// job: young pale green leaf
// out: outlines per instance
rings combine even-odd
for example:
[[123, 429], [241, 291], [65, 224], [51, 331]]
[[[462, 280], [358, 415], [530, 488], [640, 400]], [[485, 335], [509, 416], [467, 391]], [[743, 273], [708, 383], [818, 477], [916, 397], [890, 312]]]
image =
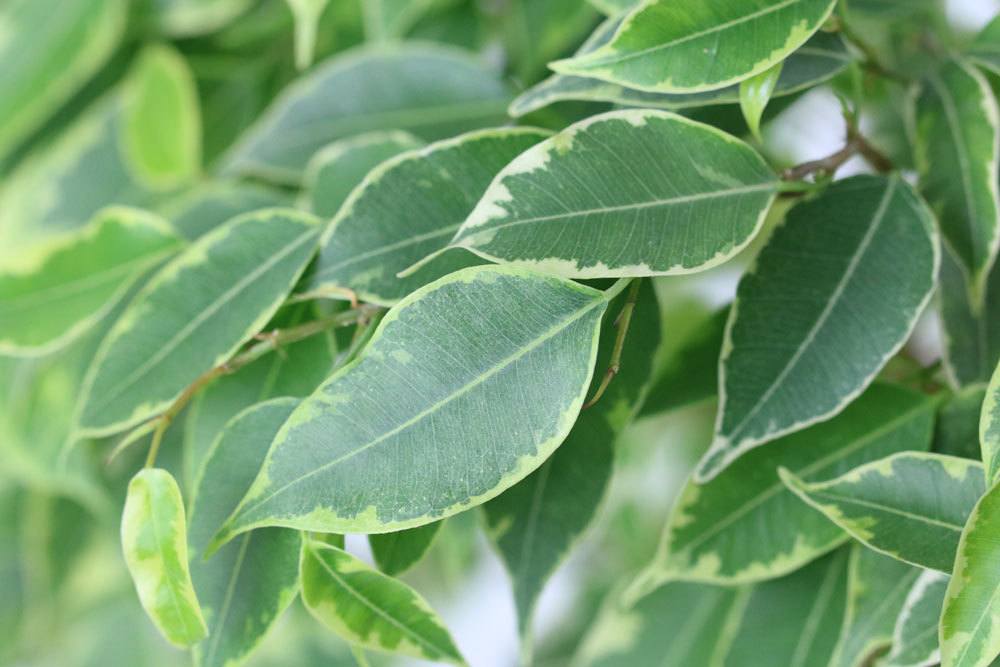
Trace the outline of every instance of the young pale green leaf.
[[337, 547], [315, 541], [307, 541], [301, 553], [302, 598], [311, 613], [325, 626], [355, 646], [443, 663], [463, 665], [464, 661], [442, 621], [419, 594], [408, 586], [371, 568], [362, 561]]
[[971, 300], [966, 279], [957, 261], [946, 247], [942, 254], [939, 297], [944, 347], [944, 366], [953, 385], [960, 387], [971, 384], [988, 382], [1000, 358], [1000, 262], [996, 263], [988, 276], [981, 304], [974, 304]]
[[742, 81], [739, 86], [739, 92], [740, 106], [745, 120], [752, 134], [760, 141], [760, 123], [765, 109], [774, 93], [782, 71], [783, 63], [779, 62], [771, 68], [754, 76]]
[[994, 485], [979, 501], [968, 520], [962, 533], [951, 579], [948, 585], [941, 617], [939, 638], [941, 647], [942, 667], [987, 667], [1000, 655], [1000, 543], [997, 538], [1000, 515], [1000, 485]]
[[182, 243], [166, 221], [143, 211], [123, 208], [109, 208], [98, 214], [88, 226], [47, 248], [31, 265], [0, 272], [0, 353], [21, 355], [47, 353], [68, 343], [90, 329], [116, 304], [143, 273], [178, 249]]
[[1000, 113], [988, 82], [983, 75], [962, 60], [952, 60], [926, 78], [913, 94], [911, 121], [915, 158], [920, 176], [920, 189], [937, 215], [943, 237], [966, 276], [975, 313], [979, 311], [987, 278], [1000, 246], [1000, 185]]
[[751, 448], [833, 416], [864, 390], [882, 367], [906, 341], [933, 292], [939, 263], [939, 248], [932, 215], [914, 191], [897, 175], [887, 177], [861, 176], [837, 182], [817, 198], [795, 207], [763, 248], [754, 266], [741, 280], [731, 312], [720, 365], [720, 401], [714, 441], [696, 470], [698, 479], [709, 479]]
[[[329, 335], [318, 335], [284, 346], [279, 350], [265, 355], [235, 372], [218, 378], [198, 394], [189, 407], [184, 424], [183, 466], [185, 489], [191, 488], [217, 437], [227, 422], [246, 408], [265, 400], [277, 397], [305, 397], [312, 393], [329, 374], [334, 362], [335, 342]], [[309, 303], [282, 310], [268, 326], [268, 330], [287, 328], [301, 324], [311, 311]], [[227, 509], [235, 509], [235, 504]]]
[[0, 162], [13, 149], [46, 121], [61, 104], [71, 97], [105, 61], [116, 47], [124, 29], [127, 4], [117, 0], [8, 0], [0, 5], [0, 62], [4, 63], [3, 73], [0, 77]]
[[[395, 129], [410, 131], [424, 140], [442, 139], [469, 130], [502, 122], [509, 92], [497, 75], [463, 52], [436, 46], [404, 44], [344, 53], [330, 59], [286, 90], [231, 151], [225, 160], [223, 170], [228, 174], [251, 175], [297, 185], [308, 161], [317, 150], [334, 141], [369, 131]], [[357, 91], [348, 96], [343, 91]]]
[[209, 632], [208, 638], [194, 647], [195, 663], [201, 667], [227, 667], [244, 662], [298, 593], [301, 534], [289, 529], [267, 528], [246, 533], [207, 559], [203, 558], [204, 549], [215, 532], [241, 499], [257, 473], [275, 434], [298, 403], [297, 399], [281, 398], [252, 406], [231, 420], [215, 442], [199, 477], [192, 503], [188, 537], [191, 548], [191, 574]]
[[142, 53], [128, 83], [126, 107], [124, 121], [124, 147], [127, 158], [144, 184], [155, 190], [171, 189], [195, 179], [200, 169], [201, 159], [201, 126], [198, 94], [193, 76], [179, 53], [165, 46], [150, 46]]
[[306, 69], [312, 62], [315, 51], [320, 18], [329, 1], [330, 0], [286, 0], [293, 14], [295, 26], [295, 58], [296, 66], [301, 70]]
[[942, 405], [938, 413], [932, 451], [943, 454], [978, 460], [981, 456], [979, 428], [982, 410], [987, 388], [985, 384], [974, 384], [963, 388], [948, 398]]
[[608, 44], [584, 56], [555, 62], [550, 65], [556, 72], [599, 79], [639, 90], [666, 93], [693, 93], [721, 88], [768, 70], [808, 40], [827, 18], [835, 5], [835, 0], [649, 0], [631, 12]]
[[786, 467], [804, 480], [828, 479], [865, 463], [898, 452], [929, 447], [933, 424], [935, 402], [898, 387], [875, 384], [838, 417], [750, 452], [704, 486], [690, 481], [684, 487], [667, 524], [659, 553], [636, 587], [646, 590], [665, 580], [679, 579], [728, 584], [764, 580], [787, 574], [843, 542], [847, 536], [823, 516], [800, 501], [781, 482], [776, 469]]
[[[615, 291], [604, 293], [564, 280], [509, 267], [473, 267], [452, 274], [411, 294], [386, 314], [367, 347], [353, 363], [334, 374], [294, 412], [281, 430], [255, 483], [218, 538], [221, 542], [257, 526], [280, 525], [321, 532], [388, 532], [426, 524], [489, 500], [534, 471], [566, 437], [577, 416], [593, 372], [600, 319]], [[509, 304], [519, 304], [515, 318]]]
[[830, 662], [829, 667], [862, 667], [875, 652], [890, 645], [892, 641], [895, 621], [903, 607], [911, 590], [921, 571], [895, 559], [884, 556], [855, 543], [852, 549], [848, 570], [847, 607], [836, 649]]
[[[720, 89], [692, 94], [649, 93], [594, 79], [561, 74], [554, 74], [523, 93], [510, 104], [509, 113], [517, 118], [559, 101], [585, 101], [606, 102], [629, 106], [675, 110], [738, 103], [740, 98], [740, 83]], [[813, 87], [843, 71], [853, 60], [842, 38], [834, 33], [818, 32], [784, 61], [771, 96], [778, 97], [792, 94]], [[620, 24], [620, 20], [605, 21], [580, 48], [576, 56], [581, 56], [600, 48], [610, 41]]]
[[443, 521], [437, 521], [423, 526], [394, 532], [368, 535], [368, 539], [375, 562], [379, 570], [390, 576], [396, 576], [408, 570], [421, 560], [431, 546], [443, 525]]
[[202, 187], [193, 188], [163, 206], [160, 212], [182, 236], [189, 240], [195, 240], [236, 216], [265, 208], [286, 207], [292, 205], [292, 199], [282, 191], [247, 182], [223, 182], [210, 182]]
[[938, 643], [938, 622], [941, 612], [949, 577], [938, 572], [928, 570], [920, 573], [907, 596], [896, 622], [893, 634], [891, 651], [880, 665], [882, 667], [930, 667], [940, 663], [940, 653]]
[[230, 358], [246, 340], [262, 328], [283, 301], [314, 253], [318, 229], [315, 218], [292, 210], [270, 209], [238, 217], [199, 239], [152, 278], [113, 327], [97, 352], [82, 391], [76, 419], [80, 435], [102, 435], [124, 430], [168, 407], [197, 377]]
[[144, 609], [165, 638], [177, 646], [187, 647], [203, 639], [207, 631], [189, 573], [183, 501], [177, 483], [166, 470], [146, 467], [134, 476], [129, 485], [121, 525], [121, 540], [127, 566]]
[[159, 25], [164, 32], [174, 37], [188, 37], [213, 32], [225, 26], [253, 6], [253, 0], [159, 0], [151, 6], [155, 11]]
[[780, 579], [765, 582], [753, 587], [737, 632], [722, 667], [763, 667], [767, 665], [780, 665], [784, 667], [805, 667], [828, 664], [835, 648], [844, 616], [846, 600], [848, 549], [842, 548]]
[[997, 16], [988, 24], [981, 31], [966, 51], [966, 56], [976, 64], [989, 70], [996, 74], [1000, 74], [1000, 16]]
[[1000, 366], [999, 364], [989, 384], [983, 401], [980, 421], [979, 436], [982, 454], [986, 475], [987, 485], [991, 486], [997, 482], [1000, 475]]
[[678, 582], [665, 585], [630, 607], [624, 606], [613, 594], [586, 636], [572, 664], [584, 667], [687, 667], [719, 664], [728, 651], [741, 618], [750, 593], [750, 588], [727, 588]]
[[[536, 604], [548, 580], [593, 522], [612, 475], [616, 440], [632, 419], [648, 388], [653, 370], [652, 356], [660, 345], [660, 314], [653, 287], [646, 282], [638, 293], [618, 374], [597, 403], [581, 413], [565, 442], [536, 472], [483, 507], [488, 530], [511, 577], [515, 602], [525, 655], [531, 652], [531, 625]], [[596, 369], [609, 367], [616, 339], [616, 318], [631, 295], [624, 294], [610, 304], [602, 326]], [[604, 378], [602, 373], [592, 380], [591, 396]]]
[[443, 248], [472, 210], [497, 173], [520, 154], [546, 137], [548, 132], [527, 128], [511, 128], [477, 131], [399, 155], [370, 172], [348, 198], [324, 234], [317, 268], [311, 279], [314, 289], [347, 289], [369, 302], [391, 304], [422, 286], [454, 271], [480, 262], [476, 257], [464, 252], [449, 253], [401, 280], [396, 274], [423, 258]]
[[973, 507], [985, 489], [982, 464], [975, 461], [936, 454], [905, 452], [863, 465], [837, 478], [827, 481], [807, 483], [784, 469], [779, 470], [783, 482], [804, 501], [824, 514], [835, 524], [872, 549], [911, 564], [947, 573], [951, 570], [962, 529]]
[[637, 6], [641, 0], [586, 0], [595, 8], [607, 16], [612, 17], [621, 15]]
[[464, 248], [490, 260], [516, 264], [567, 277], [584, 278], [681, 274], [704, 270], [727, 261], [750, 242], [761, 226], [777, 189], [776, 175], [755, 151], [739, 140], [716, 129], [665, 111], [623, 110], [589, 117], [523, 153], [499, 173], [448, 247]]
[[319, 151], [310, 161], [305, 171], [303, 191], [303, 206], [317, 215], [327, 219], [335, 216], [351, 192], [371, 170], [383, 162], [401, 153], [419, 148], [424, 143], [410, 133], [398, 131], [376, 131], [337, 141]]

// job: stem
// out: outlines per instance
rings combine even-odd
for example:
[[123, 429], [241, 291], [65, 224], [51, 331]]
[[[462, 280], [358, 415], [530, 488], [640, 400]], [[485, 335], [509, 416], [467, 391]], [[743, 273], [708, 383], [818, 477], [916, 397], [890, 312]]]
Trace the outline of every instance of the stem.
[[255, 361], [269, 352], [278, 350], [283, 346], [305, 339], [329, 329], [353, 324], [367, 319], [383, 309], [377, 306], [365, 304], [355, 309], [346, 311], [284, 330], [276, 330], [257, 336], [262, 340], [226, 362], [207, 371], [194, 380], [157, 419], [157, 424], [153, 433], [152, 441], [147, 457], [145, 467], [153, 467], [164, 433], [174, 419], [202, 389], [218, 377], [231, 374]]
[[847, 142], [843, 148], [826, 157], [816, 160], [808, 161], [788, 169], [782, 174], [782, 178], [787, 181], [800, 181], [808, 176], [820, 173], [832, 176], [839, 168], [854, 156], [860, 155], [877, 171], [884, 173], [892, 171], [894, 166], [891, 160], [869, 142], [858, 130], [853, 122], [849, 120], [847, 127]]
[[633, 313], [638, 299], [639, 289], [641, 285], [641, 279], [632, 279], [629, 286], [629, 291], [624, 305], [615, 323], [617, 334], [609, 365], [600, 384], [593, 396], [581, 409], [588, 409], [598, 402], [604, 394], [612, 381], [619, 372], [622, 353]]

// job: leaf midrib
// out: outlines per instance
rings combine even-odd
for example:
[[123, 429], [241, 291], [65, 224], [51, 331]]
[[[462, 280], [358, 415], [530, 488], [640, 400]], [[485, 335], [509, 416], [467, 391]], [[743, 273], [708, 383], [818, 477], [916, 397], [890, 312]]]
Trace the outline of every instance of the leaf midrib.
[[807, 486], [806, 491], [809, 495], [843, 504], [852, 504], [908, 519], [918, 522], [951, 530], [960, 534], [963, 526], [953, 524], [943, 520], [927, 517], [894, 507], [873, 501], [842, 495], [824, 490], [811, 489]]

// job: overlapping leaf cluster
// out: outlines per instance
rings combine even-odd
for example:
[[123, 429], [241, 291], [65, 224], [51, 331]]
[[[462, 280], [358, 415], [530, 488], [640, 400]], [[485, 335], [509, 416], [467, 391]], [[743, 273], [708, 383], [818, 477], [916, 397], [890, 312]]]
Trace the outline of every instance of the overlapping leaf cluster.
[[[716, 412], [712, 439], [673, 503], [656, 554], [634, 554], [641, 540], [616, 545], [640, 571], [595, 575], [604, 602], [593, 623], [572, 635], [572, 665], [988, 666], [1000, 655], [1000, 225], [1000, 18], [972, 37], [955, 32], [937, 3], [884, 0], [513, 0], [494, 4], [460, 0], [156, 0], [10, 0], [0, 14], [0, 287], [0, 452], [4, 454], [3, 530], [46, 571], [40, 579], [18, 555], [0, 558], [18, 583], [0, 606], [0, 660], [34, 650], [63, 596], [82, 597], [70, 577], [112, 516], [138, 600], [161, 635], [203, 666], [266, 660], [262, 642], [297, 599], [364, 664], [368, 650], [443, 663], [467, 664], [446, 624], [421, 593], [401, 579], [462, 516], [474, 511], [510, 573], [525, 663], [532, 662], [534, 616], [545, 585], [598, 519], [632, 422], [711, 400]], [[770, 139], [783, 128], [780, 112], [817, 87], [839, 95], [846, 144], [826, 158], [790, 165]], [[742, 269], [732, 303], [693, 326], [676, 318], [676, 292], [720, 265]], [[941, 324], [940, 346], [914, 344], [919, 322], [933, 311]], [[345, 547], [346, 534], [368, 536], [374, 566]], [[837, 177], [851, 157], [862, 174]], [[95, 533], [73, 544], [71, 530]]]

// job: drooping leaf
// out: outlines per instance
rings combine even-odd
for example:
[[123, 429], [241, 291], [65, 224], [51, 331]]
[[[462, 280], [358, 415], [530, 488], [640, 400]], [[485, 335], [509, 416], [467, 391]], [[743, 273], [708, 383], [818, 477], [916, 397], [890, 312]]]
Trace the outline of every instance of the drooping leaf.
[[371, 568], [355, 557], [335, 546], [310, 540], [303, 547], [301, 563], [303, 601], [315, 617], [328, 628], [356, 646], [445, 663], [463, 665], [464, 661], [443, 623], [420, 595], [408, 586]]
[[136, 209], [110, 208], [99, 213], [87, 227], [62, 239], [29, 264], [0, 273], [0, 352], [8, 354], [45, 354], [68, 343], [88, 330], [106, 314], [144, 272], [179, 248], [180, 241], [168, 224], [158, 217]]
[[[520, 630], [526, 653], [531, 653], [531, 624], [538, 599], [549, 579], [593, 522], [612, 475], [616, 440], [632, 419], [648, 388], [653, 368], [652, 357], [660, 343], [660, 313], [652, 286], [647, 284], [640, 289], [628, 333], [628, 341], [621, 358], [620, 372], [597, 403], [581, 413], [566, 440], [542, 466], [523, 481], [483, 506], [488, 530], [511, 577]], [[592, 396], [604, 377], [599, 371], [609, 366], [616, 339], [615, 321], [629, 297], [626, 293], [610, 304], [602, 326], [596, 367], [598, 371], [589, 392]]]
[[668, 93], [693, 93], [722, 88], [771, 68], [808, 40], [827, 18], [836, 3], [832, 0], [650, 0], [631, 12], [608, 44], [584, 56], [551, 63], [551, 67], [561, 73], [595, 78], [640, 90]]
[[126, 107], [123, 122], [125, 152], [132, 166], [143, 183], [154, 190], [170, 189], [191, 181], [198, 175], [201, 163], [201, 121], [197, 92], [193, 76], [179, 53], [164, 46], [150, 46], [142, 53], [128, 82]]
[[583, 278], [680, 274], [703, 270], [725, 262], [747, 245], [759, 229], [776, 192], [776, 176], [756, 152], [742, 142], [718, 130], [671, 113], [652, 110], [623, 110], [590, 117], [524, 152], [499, 173], [448, 247], [467, 249], [487, 259], [530, 267], [568, 277]]
[[1000, 543], [997, 539], [998, 529], [997, 522], [1000, 515], [1000, 485], [995, 485], [980, 499], [964, 528], [959, 545], [952, 576], [948, 585], [940, 622], [940, 640], [942, 667], [987, 667], [1000, 655]]
[[612, 597], [588, 632], [574, 662], [582, 667], [683, 667], [718, 664], [728, 650], [749, 596], [750, 588], [728, 588], [678, 582], [668, 584], [641, 599], [631, 608]]
[[270, 209], [236, 218], [199, 239], [153, 277], [113, 327], [99, 349], [83, 386], [77, 416], [77, 426], [81, 435], [110, 434], [128, 428], [166, 408], [200, 375], [225, 361], [269, 320], [298, 278], [314, 251], [319, 227], [313, 217], [290, 210]]
[[667, 524], [659, 553], [644, 575], [645, 590], [664, 580], [679, 579], [730, 584], [763, 580], [787, 574], [844, 541], [846, 535], [823, 516], [796, 498], [779, 480], [777, 469], [783, 466], [805, 480], [828, 479], [865, 463], [900, 451], [926, 449], [930, 444], [935, 402], [894, 386], [875, 384], [838, 417], [748, 453], [714, 479], [702, 485], [689, 481], [684, 487]]
[[189, 574], [183, 501], [177, 483], [167, 471], [156, 468], [145, 468], [135, 475], [129, 485], [121, 526], [121, 539], [126, 562], [141, 602], [148, 615], [166, 639], [178, 646], [188, 647], [206, 637], [207, 630]]
[[312, 63], [316, 47], [317, 35], [321, 16], [329, 1], [330, 0], [286, 0], [293, 14], [295, 26], [295, 59], [296, 65], [300, 70], [305, 69]]
[[887, 360], [904, 344], [933, 291], [940, 255], [932, 216], [916, 194], [898, 175], [887, 177], [861, 176], [839, 181], [815, 199], [793, 208], [763, 249], [754, 267], [741, 280], [731, 312], [721, 363], [721, 394], [715, 439], [696, 472], [699, 479], [709, 479], [749, 449], [837, 414], [870, 383]]
[[966, 51], [966, 56], [977, 65], [988, 69], [996, 74], [1000, 74], [1000, 17], [995, 17], [990, 23], [986, 25], [973, 41]]
[[932, 451], [943, 454], [979, 460], [981, 455], [979, 428], [983, 404], [986, 394], [986, 384], [976, 384], [964, 387], [944, 402], [938, 412]]
[[399, 131], [376, 131], [337, 141], [319, 151], [310, 161], [304, 176], [304, 204], [306, 208], [322, 218], [329, 219], [337, 213], [348, 196], [370, 171], [383, 162], [401, 153], [419, 148], [423, 143], [411, 134]]
[[180, 234], [189, 240], [195, 240], [238, 215], [265, 208], [282, 207], [290, 206], [292, 202], [290, 197], [278, 190], [247, 182], [211, 182], [202, 187], [193, 188], [180, 197], [167, 203], [160, 211]]
[[952, 60], [928, 76], [913, 94], [912, 129], [915, 158], [920, 176], [920, 189], [937, 215], [943, 237], [966, 276], [975, 312], [979, 310], [989, 271], [995, 259], [1000, 241], [1000, 185], [1000, 112], [989, 85], [984, 76], [962, 60]]
[[942, 253], [939, 296], [944, 348], [944, 365], [952, 383], [959, 387], [971, 384], [988, 382], [995, 367], [1000, 360], [1000, 263], [996, 263], [988, 278], [984, 290], [983, 303], [976, 306], [971, 302], [967, 281], [957, 261], [946, 247]]
[[253, 0], [157, 0], [153, 3], [159, 25], [170, 36], [187, 37], [212, 32], [228, 24], [251, 7]]
[[740, 104], [743, 115], [748, 127], [756, 138], [760, 141], [760, 123], [765, 109], [774, 93], [782, 71], [783, 63], [779, 63], [771, 68], [742, 81], [739, 86]]
[[996, 483], [1000, 474], [1000, 366], [999, 364], [988, 386], [982, 407], [979, 432], [979, 436], [987, 486], [991, 486]]
[[[198, 394], [189, 407], [184, 425], [184, 444], [183, 467], [186, 489], [191, 487], [213, 444], [225, 424], [243, 410], [257, 403], [276, 397], [304, 397], [312, 393], [329, 374], [334, 362], [335, 344], [329, 335], [317, 335], [283, 346], [280, 350], [269, 353], [233, 373], [218, 378]], [[311, 311], [307, 303], [281, 311], [267, 328], [283, 329], [302, 324]]]
[[[606, 102], [628, 106], [674, 110], [735, 103], [739, 101], [740, 84], [735, 84], [721, 89], [691, 94], [650, 93], [595, 79], [562, 74], [554, 74], [521, 94], [510, 105], [509, 112], [512, 116], [519, 117], [560, 101], [585, 101]], [[771, 97], [790, 95], [823, 83], [842, 71], [850, 64], [852, 59], [842, 38], [832, 33], [818, 32], [785, 60]], [[620, 20], [612, 19], [603, 23], [579, 49], [576, 56], [582, 56], [607, 44], [612, 38], [620, 24]]]
[[193, 497], [188, 537], [191, 548], [191, 574], [209, 632], [207, 639], [194, 647], [195, 663], [202, 667], [225, 667], [244, 662], [297, 594], [301, 543], [300, 533], [289, 529], [267, 528], [246, 533], [205, 560], [202, 555], [210, 539], [242, 497], [257, 473], [275, 434], [298, 403], [297, 399], [281, 398], [258, 404], [242, 412], [231, 420], [215, 442], [198, 479]]
[[975, 461], [936, 454], [905, 452], [863, 465], [835, 479], [807, 483], [785, 470], [780, 471], [784, 483], [805, 502], [823, 513], [834, 523], [872, 549], [914, 565], [947, 573], [951, 570], [963, 525], [985, 488], [982, 465]]
[[940, 662], [940, 655], [938, 643], [938, 623], [949, 579], [947, 575], [927, 569], [918, 576], [907, 596], [896, 622], [893, 637], [891, 650], [881, 665], [885, 667], [930, 667]]
[[473, 209], [496, 174], [518, 155], [547, 136], [548, 132], [525, 128], [511, 128], [473, 132], [400, 155], [372, 171], [348, 198], [323, 236], [317, 269], [312, 278], [313, 289], [338, 288], [350, 290], [367, 301], [385, 304], [394, 303], [419, 287], [461, 268], [480, 262], [477, 258], [465, 252], [449, 253], [413, 274], [401, 279], [396, 274], [443, 247]]
[[285, 183], [298, 184], [308, 161], [317, 150], [333, 141], [369, 131], [393, 129], [407, 130], [425, 140], [438, 140], [467, 130], [500, 123], [510, 94], [497, 75], [463, 52], [438, 46], [404, 44], [349, 52], [329, 59], [284, 91], [255, 126], [249, 130], [224, 160], [224, 171], [231, 174], [256, 176]]
[[716, 396], [718, 385], [716, 373], [729, 311], [727, 307], [718, 311], [699, 325], [672, 356], [670, 361], [657, 378], [644, 402], [639, 416], [647, 416], [664, 412]]
[[[603, 293], [567, 281], [508, 267], [474, 267], [451, 274], [409, 295], [385, 316], [365, 350], [353, 363], [333, 375], [293, 413], [277, 437], [253, 487], [219, 536], [219, 542], [256, 526], [279, 525], [321, 532], [388, 532], [425, 524], [490, 500], [537, 468], [565, 438], [577, 416], [593, 371], [600, 319], [614, 291]], [[511, 302], [520, 304], [518, 318], [512, 318], [508, 307]]]
[[419, 527], [387, 533], [369, 535], [368, 539], [375, 562], [381, 572], [391, 576], [396, 576], [408, 570], [420, 560], [429, 549], [443, 524], [442, 520]]
[[829, 667], [862, 667], [873, 653], [889, 645], [892, 640], [895, 621], [904, 605], [908, 595], [921, 570], [855, 544], [852, 550], [848, 567], [847, 607], [836, 650]]
[[752, 589], [737, 632], [723, 663], [724, 667], [761, 667], [765, 665], [780, 665], [784, 667], [805, 667], [828, 664], [835, 648], [845, 611], [848, 549], [842, 548], [784, 577], [759, 584]]
[[21, 142], [42, 125], [110, 56], [123, 33], [127, 4], [119, 0], [9, 0], [0, 5], [0, 62], [4, 63], [0, 84], [0, 161]]

